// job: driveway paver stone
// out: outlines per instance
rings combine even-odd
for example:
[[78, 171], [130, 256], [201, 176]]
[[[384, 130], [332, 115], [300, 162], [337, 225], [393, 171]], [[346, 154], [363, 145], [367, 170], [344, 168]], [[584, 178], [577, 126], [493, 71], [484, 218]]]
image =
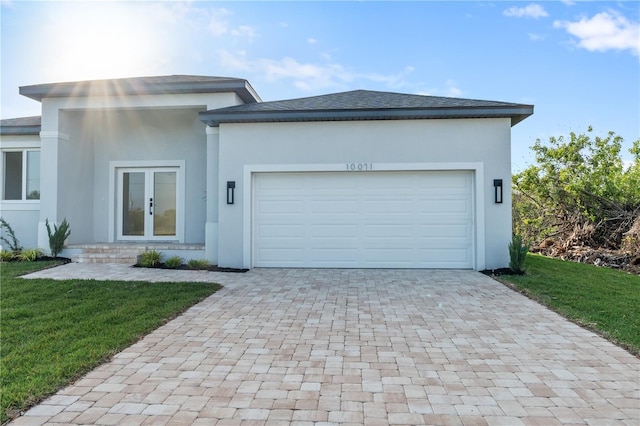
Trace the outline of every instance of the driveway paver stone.
[[68, 424], [167, 424], [238, 425], [242, 424], [305, 425], [315, 424], [540, 425], [573, 424], [640, 425], [640, 359], [485, 276], [472, 271], [415, 270], [255, 269], [243, 274], [184, 271], [153, 270], [116, 265], [70, 264], [29, 275], [34, 277], [169, 281], [213, 281], [225, 287], [120, 353], [111, 360], [14, 420], [13, 425]]

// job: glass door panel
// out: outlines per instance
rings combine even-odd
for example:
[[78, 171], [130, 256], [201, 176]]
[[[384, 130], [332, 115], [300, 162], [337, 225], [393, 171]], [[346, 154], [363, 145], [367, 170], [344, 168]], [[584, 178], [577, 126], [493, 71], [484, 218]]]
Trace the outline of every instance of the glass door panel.
[[117, 239], [132, 241], [175, 240], [179, 239], [178, 230], [178, 221], [182, 220], [180, 215], [178, 201], [179, 168], [173, 167], [157, 167], [153, 168], [122, 168], [118, 170], [117, 209]]
[[122, 235], [125, 236], [145, 236], [145, 210], [146, 172], [123, 172], [122, 175]]
[[176, 236], [176, 172], [172, 171], [168, 172], [163, 171], [161, 172], [152, 172], [153, 186], [153, 236]]

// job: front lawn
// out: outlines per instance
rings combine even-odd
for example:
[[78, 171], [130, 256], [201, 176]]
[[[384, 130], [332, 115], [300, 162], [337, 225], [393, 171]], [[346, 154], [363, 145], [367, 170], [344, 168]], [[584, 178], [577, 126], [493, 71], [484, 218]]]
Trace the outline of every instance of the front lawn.
[[624, 347], [636, 355], [640, 354], [640, 276], [630, 274], [615, 270], [529, 254], [526, 259], [525, 268], [526, 274], [522, 276], [504, 275], [498, 279], [514, 286], [520, 291], [569, 319], [589, 328]]
[[81, 376], [167, 321], [221, 288], [218, 284], [202, 283], [156, 283], [119, 281], [20, 279], [19, 275], [54, 265], [56, 262], [17, 262], [0, 264], [1, 273], [0, 378], [1, 424], [17, 413], [36, 403]]

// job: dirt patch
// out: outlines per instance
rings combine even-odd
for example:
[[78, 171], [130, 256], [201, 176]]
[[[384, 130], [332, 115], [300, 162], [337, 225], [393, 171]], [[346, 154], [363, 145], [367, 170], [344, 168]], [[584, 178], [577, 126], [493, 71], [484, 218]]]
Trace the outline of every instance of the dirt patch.
[[499, 268], [497, 269], [488, 269], [480, 271], [482, 273], [488, 276], [494, 276], [513, 275], [523, 275], [526, 273], [522, 271], [520, 272], [516, 272], [509, 268]]
[[621, 270], [630, 273], [640, 275], [640, 254], [622, 250], [611, 250], [603, 248], [593, 248], [585, 246], [576, 246], [565, 248], [546, 239], [539, 247], [530, 249], [531, 251], [551, 257], [558, 258], [564, 260]]

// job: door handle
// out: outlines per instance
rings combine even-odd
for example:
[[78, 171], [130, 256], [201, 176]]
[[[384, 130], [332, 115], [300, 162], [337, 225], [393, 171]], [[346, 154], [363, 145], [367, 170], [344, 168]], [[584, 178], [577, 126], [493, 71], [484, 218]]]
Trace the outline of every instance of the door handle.
[[152, 215], [153, 215], [153, 198], [150, 198], [149, 201], [149, 214]]

